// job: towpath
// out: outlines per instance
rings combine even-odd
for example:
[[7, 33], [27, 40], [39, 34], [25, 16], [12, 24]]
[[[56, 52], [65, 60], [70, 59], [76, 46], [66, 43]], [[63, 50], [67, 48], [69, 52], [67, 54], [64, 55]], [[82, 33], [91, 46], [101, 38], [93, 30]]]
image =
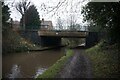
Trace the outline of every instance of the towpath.
[[92, 70], [90, 61], [86, 55], [83, 53], [85, 53], [85, 49], [74, 49], [74, 56], [70, 58], [66, 64], [65, 64], [63, 69], [62, 69], [60, 73], [58, 73], [57, 77], [62, 78], [92, 78]]

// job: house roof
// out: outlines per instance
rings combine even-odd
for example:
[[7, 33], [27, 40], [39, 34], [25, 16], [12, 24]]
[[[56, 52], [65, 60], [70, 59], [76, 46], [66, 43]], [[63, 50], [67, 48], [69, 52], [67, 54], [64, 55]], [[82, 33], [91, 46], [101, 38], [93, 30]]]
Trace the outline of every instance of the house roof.
[[41, 21], [41, 25], [45, 25], [43, 26], [47, 25], [52, 26], [52, 21]]

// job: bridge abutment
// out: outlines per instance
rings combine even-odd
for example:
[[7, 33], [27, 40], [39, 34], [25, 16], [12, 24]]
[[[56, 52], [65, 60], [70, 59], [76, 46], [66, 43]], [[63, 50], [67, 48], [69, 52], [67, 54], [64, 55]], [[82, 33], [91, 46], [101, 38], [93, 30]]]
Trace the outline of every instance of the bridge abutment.
[[89, 32], [88, 36], [86, 38], [86, 48], [89, 48], [93, 46], [99, 42], [98, 33], [99, 32]]
[[41, 40], [38, 34], [38, 31], [28, 30], [22, 30], [18, 32], [20, 33], [19, 34], [24, 38], [35, 44], [40, 45], [41, 45], [40, 41], [41, 43]]

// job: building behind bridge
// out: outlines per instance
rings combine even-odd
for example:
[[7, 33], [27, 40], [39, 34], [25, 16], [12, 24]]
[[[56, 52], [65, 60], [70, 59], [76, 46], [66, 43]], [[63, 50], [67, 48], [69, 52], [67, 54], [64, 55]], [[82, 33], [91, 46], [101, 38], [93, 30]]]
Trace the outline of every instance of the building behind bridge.
[[53, 26], [52, 21], [45, 21], [44, 18], [42, 18], [41, 23], [40, 30], [52, 30], [53, 28]]
[[[71, 32], [64, 31], [62, 32], [57, 32], [57, 35], [56, 32], [48, 31], [46, 30], [53, 30], [53, 28], [52, 21], [47, 21], [43, 19], [42, 18], [41, 23], [40, 29], [36, 30], [19, 30], [20, 35], [25, 38], [32, 42], [33, 43], [39, 45], [45, 46], [60, 45], [61, 43], [61, 38], [64, 37], [72, 37], [81, 36], [82, 34], [83, 33], [84, 35], [84, 32], [77, 32], [79, 31], [73, 32], [69, 31]], [[98, 33], [96, 32], [89, 32], [89, 35], [83, 38], [86, 38], [86, 43], [87, 47], [90, 47], [96, 44], [97, 41], [98, 43]], [[16, 30], [20, 29], [19, 23], [18, 21], [14, 21], [13, 24], [13, 30], [18, 31]], [[40, 32], [42, 32], [40, 33], [45, 35], [42, 36], [38, 35], [38, 30], [41, 30]], [[59, 33], [59, 36], [57, 36], [58, 34]]]
[[15, 31], [17, 31], [20, 35], [21, 36], [35, 44], [41, 45], [40, 41], [41, 43], [41, 38], [38, 34], [38, 30], [44, 30], [42, 31], [47, 30], [52, 30], [53, 28], [52, 21], [47, 21], [43, 19], [42, 18], [40, 28], [36, 30], [34, 29], [27, 30], [29, 29], [24, 30], [20, 28], [20, 22], [16, 21], [13, 21], [12, 25], [12, 29]]

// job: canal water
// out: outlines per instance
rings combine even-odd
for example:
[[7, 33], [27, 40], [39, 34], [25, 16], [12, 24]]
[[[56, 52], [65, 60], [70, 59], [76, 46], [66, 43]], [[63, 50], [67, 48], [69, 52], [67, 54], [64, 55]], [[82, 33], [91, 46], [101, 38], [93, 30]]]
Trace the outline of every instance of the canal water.
[[41, 74], [47, 69], [51, 66], [59, 59], [64, 55], [65, 51], [65, 49], [63, 48], [59, 49], [57, 49], [44, 51], [30, 52], [17, 53], [5, 56], [3, 56], [2, 61], [2, 73], [3, 78], [35, 78], [40, 74]]

